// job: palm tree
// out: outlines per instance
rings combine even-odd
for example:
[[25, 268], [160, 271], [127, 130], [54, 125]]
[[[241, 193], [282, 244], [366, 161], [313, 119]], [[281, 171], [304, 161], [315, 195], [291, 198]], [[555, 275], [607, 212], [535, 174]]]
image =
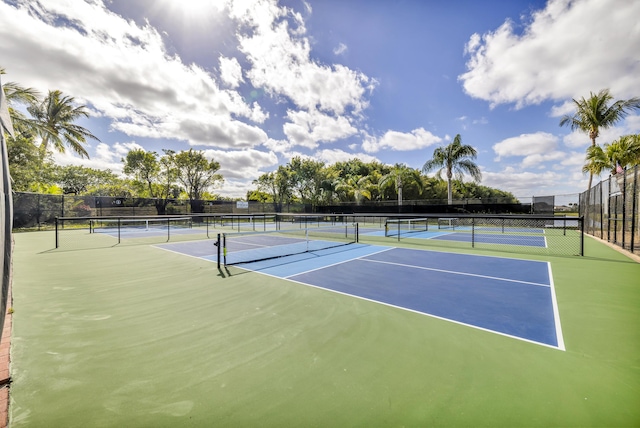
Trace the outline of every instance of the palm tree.
[[593, 175], [600, 175], [604, 170], [609, 169], [614, 169], [615, 167], [611, 160], [608, 156], [606, 152], [600, 146], [596, 145], [595, 146], [591, 146], [587, 149], [586, 162], [582, 169], [582, 173], [589, 173]]
[[612, 175], [619, 173], [626, 167], [640, 164], [640, 135], [625, 135], [611, 143], [605, 143], [604, 148], [597, 145], [588, 147], [586, 158], [586, 163], [582, 169], [583, 173], [589, 173], [593, 175], [599, 175], [606, 170], [610, 170]]
[[[596, 139], [599, 135], [601, 129], [606, 129], [613, 126], [628, 115], [632, 109], [640, 109], [640, 98], [632, 98], [628, 100], [619, 100], [612, 103], [613, 98], [608, 89], [603, 89], [597, 94], [591, 93], [587, 100], [583, 97], [579, 100], [573, 100], [576, 109], [573, 115], [567, 115], [563, 116], [560, 122], [560, 126], [570, 126], [572, 131], [579, 130], [588, 134], [591, 141], [591, 147], [596, 146]], [[590, 189], [592, 184], [593, 174], [590, 170], [588, 189]], [[587, 205], [589, 204], [587, 192]]]
[[422, 191], [422, 182], [419, 171], [418, 171], [403, 164], [395, 164], [391, 169], [389, 173], [381, 177], [378, 184], [381, 188], [390, 183], [394, 183], [397, 192], [398, 202], [398, 206], [402, 206], [403, 196], [403, 187], [408, 185], [415, 184]]
[[444, 147], [439, 147], [434, 150], [433, 157], [424, 164], [422, 171], [426, 173], [438, 168], [437, 177], [441, 177], [442, 171], [445, 171], [447, 179], [447, 186], [448, 204], [451, 205], [453, 201], [452, 190], [452, 180], [454, 177], [459, 180], [462, 180], [465, 173], [470, 175], [477, 182], [481, 181], [482, 176], [479, 168], [473, 161], [477, 156], [477, 151], [471, 146], [462, 144], [460, 134], [457, 134], [452, 143]]
[[609, 145], [605, 144], [605, 149], [610, 159], [614, 161], [616, 165], [614, 165], [623, 168], [640, 164], [640, 134], [636, 134], [634, 135], [625, 135], [614, 141]]
[[357, 177], [359, 176], [350, 176], [338, 179], [338, 183], [335, 187], [336, 192], [344, 192], [349, 198], [352, 193], [357, 205], [360, 205], [363, 199], [371, 199], [371, 194], [370, 190], [371, 182], [369, 176]]
[[82, 117], [89, 117], [88, 111], [85, 106], [74, 106], [76, 100], [72, 97], [64, 96], [59, 90], [50, 91], [41, 103], [32, 105], [27, 109], [38, 125], [37, 132], [42, 139], [40, 147], [42, 157], [47, 153], [51, 143], [59, 152], [65, 153], [65, 144], [82, 157], [90, 158], [83, 145], [88, 138], [99, 141], [100, 140], [84, 127], [74, 124], [74, 122]]
[[[39, 94], [34, 88], [25, 88], [14, 82], [7, 82], [2, 86], [5, 96], [11, 121], [16, 135], [27, 134], [35, 134], [34, 130], [34, 124], [19, 111], [14, 108], [15, 104], [30, 105], [36, 102]], [[0, 75], [6, 74], [5, 69], [0, 66]]]

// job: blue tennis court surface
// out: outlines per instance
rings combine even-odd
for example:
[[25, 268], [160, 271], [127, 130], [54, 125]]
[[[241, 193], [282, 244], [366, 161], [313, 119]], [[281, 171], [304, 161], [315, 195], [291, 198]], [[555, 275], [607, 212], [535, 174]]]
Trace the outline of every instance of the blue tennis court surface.
[[[491, 244], [513, 245], [546, 248], [547, 244], [545, 235], [535, 235], [517, 234], [525, 231], [517, 230], [509, 230], [508, 233], [481, 233], [484, 232], [500, 232], [500, 228], [488, 228], [478, 229], [472, 236], [471, 229], [459, 228], [456, 230], [465, 230], [460, 232], [454, 230], [420, 231], [400, 231], [400, 235], [401, 239], [411, 238], [414, 239], [424, 239], [463, 242], [469, 242]], [[371, 230], [363, 233], [373, 236], [385, 236], [385, 231]], [[526, 232], [533, 233], [537, 230], [541, 233], [544, 231], [537, 229], [530, 229]], [[391, 234], [390, 239], [397, 239], [397, 234]]]
[[[511, 235], [497, 234], [489, 234], [475, 233], [473, 236], [473, 240], [477, 243], [513, 245], [540, 247], [545, 248], [547, 244], [544, 236]], [[470, 233], [452, 232], [454, 233], [437, 234], [433, 235], [427, 239], [464, 242], [472, 242], [472, 237]]]
[[[242, 264], [242, 268], [359, 298], [419, 313], [530, 342], [564, 350], [564, 345], [556, 301], [550, 264], [545, 262], [379, 246], [354, 244], [343, 247], [329, 249], [271, 260]], [[190, 243], [162, 244], [161, 248], [215, 261], [217, 256], [210, 240]]]
[[121, 238], [128, 239], [126, 238], [132, 239], [167, 236], [167, 234], [176, 235], [201, 234], [202, 230], [193, 228], [173, 227], [168, 231], [166, 226], [162, 226], [154, 227], [156, 226], [147, 228], [143, 227], [131, 228], [122, 228], [119, 232], [117, 228], [102, 228], [95, 231], [94, 233], [105, 234], [116, 238], [120, 235]]

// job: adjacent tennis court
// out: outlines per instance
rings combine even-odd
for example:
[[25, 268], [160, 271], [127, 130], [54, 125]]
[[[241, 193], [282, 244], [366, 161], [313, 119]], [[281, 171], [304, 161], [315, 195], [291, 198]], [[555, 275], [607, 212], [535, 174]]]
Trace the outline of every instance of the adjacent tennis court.
[[[395, 307], [445, 319], [500, 334], [560, 349], [564, 348], [550, 264], [545, 262], [366, 245], [356, 245], [345, 248], [328, 247], [326, 241], [320, 241], [319, 245], [297, 255], [273, 258], [242, 264], [243, 268]], [[260, 260], [274, 254], [266, 244], [270, 235], [258, 235], [249, 242], [250, 235], [245, 235], [244, 245], [236, 249], [236, 253], [246, 253]], [[167, 244], [159, 247], [214, 261], [217, 256], [203, 252], [203, 244], [184, 244]], [[276, 246], [282, 245], [279, 239], [286, 238], [276, 238]], [[260, 252], [256, 254], [255, 245], [260, 246]], [[302, 246], [302, 241], [292, 245]]]
[[[45, 232], [15, 235], [11, 415], [12, 426], [355, 426], [634, 426], [639, 420], [640, 373], [635, 369], [640, 345], [640, 313], [639, 264], [588, 238], [584, 257], [514, 254], [493, 251], [429, 250], [410, 241], [360, 234], [358, 242], [259, 261], [217, 267], [216, 239], [148, 245], [121, 245], [81, 249], [52, 249], [53, 234]], [[249, 250], [229, 243], [227, 257]], [[325, 237], [327, 241], [340, 242], [337, 236]]]

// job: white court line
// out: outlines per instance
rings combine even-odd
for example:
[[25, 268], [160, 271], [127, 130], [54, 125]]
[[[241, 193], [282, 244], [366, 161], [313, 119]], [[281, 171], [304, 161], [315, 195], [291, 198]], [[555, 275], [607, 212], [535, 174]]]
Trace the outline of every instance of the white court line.
[[393, 262], [382, 261], [374, 260], [368, 260], [364, 259], [363, 261], [377, 263], [387, 264], [411, 268], [447, 273], [458, 275], [469, 276], [488, 279], [525, 284], [538, 286], [549, 287], [551, 286], [548, 284], [543, 284], [532, 282], [489, 276], [484, 275], [467, 273], [456, 271], [452, 271], [440, 269], [424, 267]]
[[[566, 351], [560, 326], [560, 321], [553, 283], [550, 263], [540, 261], [540, 263], [547, 263], [551, 285], [541, 284], [530, 282], [510, 280], [479, 275], [467, 274], [459, 272], [450, 272], [451, 273], [496, 279], [506, 281], [516, 282], [541, 286], [551, 287], [554, 312], [556, 323], [556, 332], [557, 346], [529, 339], [463, 322], [404, 307], [357, 295], [307, 283], [291, 278], [305, 273], [321, 270], [326, 267], [337, 265], [360, 259], [364, 261], [375, 262], [363, 258], [395, 249], [397, 247], [388, 247], [370, 254], [363, 255], [356, 258], [335, 263], [284, 277], [264, 272], [260, 270], [254, 270], [238, 265], [234, 267], [250, 272], [257, 273], [277, 279], [284, 279], [301, 285], [318, 289], [375, 303], [409, 312], [427, 316], [436, 319], [472, 328], [525, 342], [563, 351]], [[493, 258], [505, 258], [501, 256], [489, 256]], [[488, 257], [472, 254], [470, 256], [484, 257]], [[379, 263], [398, 264], [389, 262], [377, 262]], [[402, 266], [419, 267], [410, 265], [405, 265], [397, 264]], [[420, 268], [430, 270], [437, 270], [439, 269]], [[516, 259], [506, 258], [512, 260], [525, 260], [523, 259]], [[449, 272], [445, 270], [438, 270], [444, 272]], [[418, 250], [421, 251], [432, 251], [430, 250]]]
[[325, 268], [342, 264], [356, 260], [376, 254], [392, 250], [393, 246], [376, 252], [364, 255], [351, 259], [341, 261], [319, 267], [305, 271], [297, 273], [284, 277], [279, 277], [281, 278], [288, 279], [294, 276], [300, 275], [320, 270], [325, 269]]
[[554, 314], [554, 318], [556, 330], [557, 347], [564, 351], [566, 350], [563, 337], [558, 306], [555, 289], [551, 267], [551, 263], [547, 261], [548, 267], [548, 272], [550, 280], [551, 293], [552, 301], [552, 305]]
[[152, 247], [163, 250], [168, 252], [198, 259], [207, 261], [211, 261], [204, 258], [205, 257], [209, 257], [213, 256], [217, 254], [215, 251], [212, 255], [196, 256], [190, 254], [170, 249], [157, 245], [151, 245], [151, 248]]
[[[561, 347], [505, 333], [490, 329], [440, 316], [392, 304], [377, 300], [324, 287], [311, 284], [288, 278], [286, 278], [287, 280], [301, 285], [318, 289], [350, 297], [383, 305], [389, 307], [430, 317], [436, 319], [472, 328], [525, 342], [550, 348], [565, 351], [564, 346]], [[282, 278], [277, 276], [266, 274], [275, 278]]]

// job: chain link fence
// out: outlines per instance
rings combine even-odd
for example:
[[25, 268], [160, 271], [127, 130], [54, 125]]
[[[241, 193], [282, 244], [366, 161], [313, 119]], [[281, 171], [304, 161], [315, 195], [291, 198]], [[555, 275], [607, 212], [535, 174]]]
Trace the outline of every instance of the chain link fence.
[[580, 213], [585, 217], [585, 232], [589, 234], [619, 246], [635, 254], [640, 254], [640, 167], [636, 165], [599, 183], [580, 195]]
[[385, 228], [385, 236], [419, 245], [458, 248], [471, 248], [527, 254], [584, 256], [583, 227], [583, 219], [578, 217], [543, 216], [543, 215], [495, 216], [466, 215], [468, 216], [459, 216], [412, 218], [393, 218], [386, 221]]
[[[94, 196], [55, 195], [17, 192], [13, 196], [14, 208], [14, 229], [33, 230], [54, 229], [56, 217], [130, 217], [163, 215], [226, 214], [274, 213], [274, 207], [273, 203], [263, 203], [252, 201], [239, 206], [236, 201], [200, 200], [196, 201], [180, 200], [164, 200], [144, 198], [126, 198]], [[309, 210], [308, 206], [301, 204], [285, 204], [282, 208], [283, 212], [298, 213], [303, 213]]]
[[56, 217], [102, 217], [210, 214], [254, 214], [258, 213], [321, 214], [383, 214], [387, 213], [406, 214], [438, 214], [449, 213], [453, 215], [462, 214], [543, 214], [552, 215], [554, 210], [554, 196], [526, 198], [519, 203], [498, 199], [468, 199], [454, 200], [450, 206], [446, 201], [436, 200], [405, 200], [400, 206], [397, 201], [366, 201], [360, 204], [354, 202], [313, 206], [309, 204], [294, 203], [278, 204], [253, 201], [239, 203], [235, 201], [205, 200], [192, 201], [173, 199], [126, 198], [94, 196], [57, 195], [17, 192], [13, 196], [14, 213], [13, 218], [13, 228], [20, 230], [32, 230], [53, 229]]

